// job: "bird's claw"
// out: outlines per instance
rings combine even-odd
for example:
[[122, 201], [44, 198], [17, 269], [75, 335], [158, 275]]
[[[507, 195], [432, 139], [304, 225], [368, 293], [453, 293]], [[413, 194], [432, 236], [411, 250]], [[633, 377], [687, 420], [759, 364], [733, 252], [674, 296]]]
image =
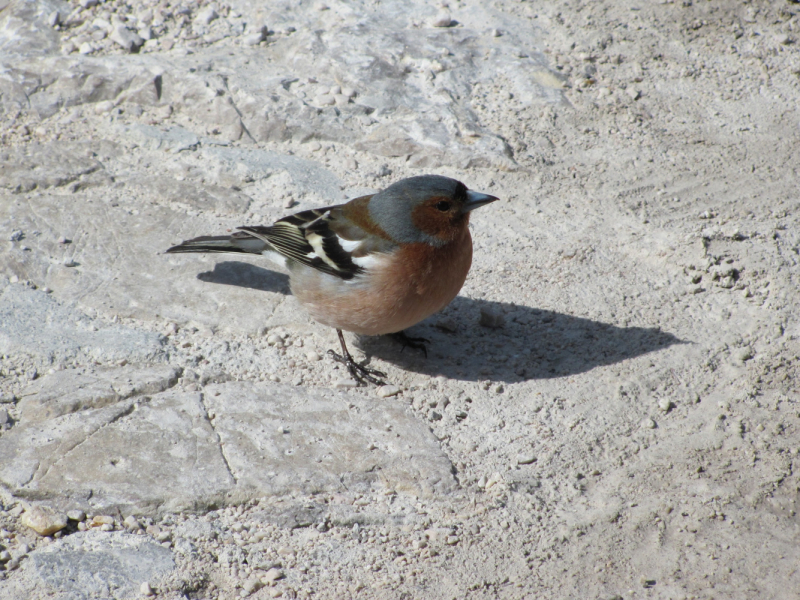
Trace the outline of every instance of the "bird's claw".
[[367, 367], [356, 362], [350, 354], [340, 355], [332, 350], [328, 350], [328, 354], [336, 361], [345, 365], [353, 378], [360, 384], [365, 384], [365, 380], [376, 385], [385, 385], [385, 381], [377, 377], [385, 378], [386, 374], [378, 370]]

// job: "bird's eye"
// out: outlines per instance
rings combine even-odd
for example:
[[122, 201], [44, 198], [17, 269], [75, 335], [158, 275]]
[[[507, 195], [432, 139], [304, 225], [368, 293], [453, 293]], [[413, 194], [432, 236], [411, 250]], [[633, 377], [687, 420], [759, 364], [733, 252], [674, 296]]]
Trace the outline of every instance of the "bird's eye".
[[437, 209], [443, 212], [449, 211], [451, 207], [451, 203], [447, 201], [439, 201], [435, 206]]

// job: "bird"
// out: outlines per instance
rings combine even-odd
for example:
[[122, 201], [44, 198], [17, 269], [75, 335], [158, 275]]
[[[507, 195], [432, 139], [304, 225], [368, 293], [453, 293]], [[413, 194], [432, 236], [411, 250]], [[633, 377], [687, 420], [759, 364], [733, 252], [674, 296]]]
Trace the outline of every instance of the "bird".
[[346, 347], [343, 331], [364, 335], [393, 335], [406, 345], [425, 350], [425, 339], [408, 337], [403, 331], [446, 307], [462, 288], [472, 263], [473, 248], [469, 227], [470, 214], [473, 210], [498, 200], [495, 196], [470, 190], [460, 181], [440, 175], [427, 174], [402, 179], [374, 194], [357, 197], [345, 203], [296, 213], [280, 219], [268, 226], [240, 226], [232, 235], [195, 237], [170, 248], [165, 253], [233, 253], [262, 255], [288, 271], [291, 291], [315, 321], [336, 329], [343, 354], [328, 350], [330, 355], [345, 366], [359, 385], [383, 385], [387, 374], [356, 362]]

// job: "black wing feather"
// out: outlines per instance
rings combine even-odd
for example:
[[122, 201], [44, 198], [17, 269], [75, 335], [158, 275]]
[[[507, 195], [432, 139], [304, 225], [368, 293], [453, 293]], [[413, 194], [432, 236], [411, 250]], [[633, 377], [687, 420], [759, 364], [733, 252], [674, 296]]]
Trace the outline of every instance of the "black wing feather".
[[[335, 218], [330, 215], [338, 206], [305, 211], [279, 219], [273, 226], [240, 227], [239, 229], [266, 241], [280, 253], [290, 259], [341, 279], [348, 280], [363, 272], [363, 268], [353, 262], [350, 254], [341, 247], [337, 235], [331, 228], [331, 223]], [[319, 238], [324, 258], [308, 239]]]

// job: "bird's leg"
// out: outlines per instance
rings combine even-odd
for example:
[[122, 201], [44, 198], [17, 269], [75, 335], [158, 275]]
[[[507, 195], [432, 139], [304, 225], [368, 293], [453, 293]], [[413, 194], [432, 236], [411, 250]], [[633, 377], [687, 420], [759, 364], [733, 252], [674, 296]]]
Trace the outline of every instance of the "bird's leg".
[[406, 334], [405, 331], [400, 331], [389, 335], [393, 339], [401, 344], [403, 350], [407, 347], [422, 350], [426, 358], [428, 357], [426, 344], [431, 342], [427, 338], [419, 337], [411, 337]]
[[332, 349], [327, 351], [336, 361], [345, 365], [353, 378], [360, 383], [363, 384], [365, 380], [377, 385], [383, 385], [386, 383], [377, 377], [385, 378], [386, 374], [380, 371], [356, 363], [352, 356], [347, 349], [342, 330], [336, 329], [342, 349], [342, 355], [337, 354]]

